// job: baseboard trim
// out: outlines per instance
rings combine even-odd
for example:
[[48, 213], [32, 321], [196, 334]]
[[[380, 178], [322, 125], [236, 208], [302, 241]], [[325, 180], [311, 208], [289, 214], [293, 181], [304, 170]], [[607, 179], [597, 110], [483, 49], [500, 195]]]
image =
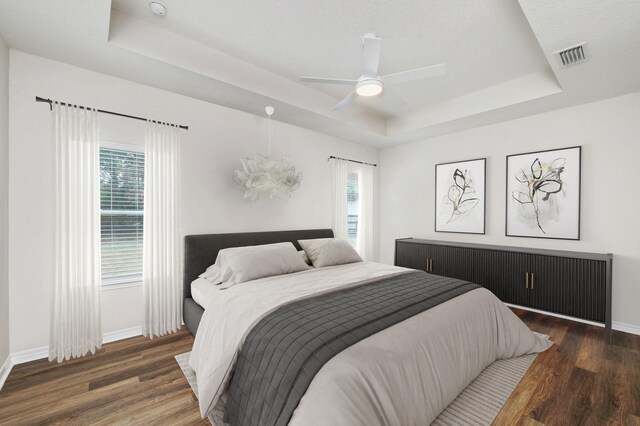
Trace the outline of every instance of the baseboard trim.
[[141, 326], [136, 326], [138, 327], [134, 327], [122, 330], [104, 333], [103, 336], [103, 344], [110, 343], [116, 341], [138, 336], [142, 335], [142, 330]]
[[505, 305], [516, 308], [556, 317], [572, 321], [579, 322], [604, 328], [604, 323], [600, 323], [569, 316], [564, 315], [550, 312], [532, 308], [514, 304], [509, 303], [505, 303]]
[[[48, 357], [48, 346], [45, 346], [37, 348], [13, 353], [10, 356], [12, 366]], [[142, 334], [141, 326], [131, 328], [103, 333], [103, 344], [138, 336]]]
[[625, 323], [614, 321], [612, 323], [612, 329], [636, 335], [640, 335], [640, 327], [638, 326], [633, 325]]
[[0, 390], [1, 390], [12, 368], [11, 357], [11, 355], [9, 354], [0, 369]]
[[[536, 309], [509, 303], [505, 303], [505, 305], [516, 308], [534, 312], [578, 322], [584, 323], [604, 328], [604, 324], [587, 320], [577, 318]], [[633, 325], [616, 321], [612, 321], [612, 329], [614, 330], [632, 334], [640, 335], [640, 327]]]
[[12, 366], [48, 357], [49, 350], [48, 346], [44, 346], [36, 348], [17, 352], [11, 354], [11, 360]]

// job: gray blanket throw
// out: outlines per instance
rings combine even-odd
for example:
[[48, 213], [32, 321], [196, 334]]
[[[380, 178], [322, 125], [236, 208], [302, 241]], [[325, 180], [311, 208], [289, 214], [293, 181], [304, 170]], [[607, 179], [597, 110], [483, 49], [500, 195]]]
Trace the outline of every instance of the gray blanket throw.
[[286, 425], [314, 377], [324, 364], [341, 351], [367, 337], [457, 296], [479, 287], [473, 283], [429, 274], [419, 271], [414, 271], [368, 281], [359, 285], [286, 304], [264, 317], [249, 333], [240, 351], [229, 389], [229, 396], [225, 418], [231, 425]]

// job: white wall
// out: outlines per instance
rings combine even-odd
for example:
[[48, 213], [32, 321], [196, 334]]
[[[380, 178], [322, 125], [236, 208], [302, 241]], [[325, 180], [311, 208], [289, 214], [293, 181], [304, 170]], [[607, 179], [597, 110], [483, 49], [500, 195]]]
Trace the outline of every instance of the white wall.
[[[610, 252], [614, 254], [613, 285], [613, 321], [640, 328], [640, 198], [637, 182], [640, 157], [640, 92], [629, 95], [578, 106], [382, 150], [380, 154], [380, 199], [382, 208], [380, 213], [381, 261], [393, 263], [394, 238], [408, 237], [594, 252]], [[572, 241], [505, 237], [505, 169], [506, 155], [582, 144], [582, 180], [581, 241]], [[486, 235], [434, 233], [434, 187], [435, 163], [487, 157], [487, 186]]]
[[8, 179], [9, 113], [9, 50], [0, 34], [0, 369], [10, 353], [9, 348], [9, 288], [7, 267], [8, 262]]
[[[11, 50], [10, 107], [10, 159], [9, 218], [11, 351], [15, 352], [48, 345], [50, 305], [53, 282], [53, 165], [50, 112], [47, 105], [35, 103], [34, 96], [38, 96], [189, 125], [190, 130], [182, 133], [181, 164], [182, 234], [313, 228], [330, 228], [328, 156], [333, 154], [377, 163], [379, 151], [278, 122], [274, 122], [272, 155], [287, 155], [304, 174], [302, 186], [289, 200], [262, 201], [254, 203], [243, 200], [241, 191], [231, 178], [240, 158], [266, 151], [266, 119], [259, 117]], [[141, 322], [142, 294], [139, 287], [103, 291], [103, 330], [107, 332], [139, 326]], [[101, 137], [106, 140], [129, 143], [144, 143], [144, 123], [126, 119], [100, 115]]]

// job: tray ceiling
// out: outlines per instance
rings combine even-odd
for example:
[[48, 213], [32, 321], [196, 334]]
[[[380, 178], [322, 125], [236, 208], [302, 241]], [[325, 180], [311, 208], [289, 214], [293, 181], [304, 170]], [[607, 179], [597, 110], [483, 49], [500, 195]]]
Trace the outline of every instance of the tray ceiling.
[[[12, 48], [260, 115], [266, 103], [276, 105], [279, 112], [277, 119], [349, 140], [382, 147], [640, 90], [640, 57], [624, 53], [640, 47], [640, 3], [634, 0], [608, 1], [499, 0], [450, 2], [359, 0], [338, 1], [282, 0], [275, 2], [251, 0], [229, 2], [206, 0], [162, 0], [169, 12], [161, 18], [151, 13], [147, 0], [60, 0], [56, 1], [0, 2], [0, 32]], [[371, 32], [382, 38], [381, 75], [443, 62], [447, 63], [447, 75], [385, 89], [407, 104], [401, 109], [375, 98], [359, 99], [342, 112], [331, 111], [331, 105], [349, 93], [351, 88], [300, 83], [297, 78], [302, 75], [357, 79], [361, 69], [361, 36]], [[575, 68], [560, 69], [553, 52], [586, 41], [591, 59]]]

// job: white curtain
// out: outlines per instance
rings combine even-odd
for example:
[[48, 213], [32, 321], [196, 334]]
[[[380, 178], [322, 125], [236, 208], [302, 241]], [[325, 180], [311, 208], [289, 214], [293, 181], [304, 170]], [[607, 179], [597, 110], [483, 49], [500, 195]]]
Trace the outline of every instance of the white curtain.
[[331, 175], [331, 209], [332, 219], [331, 223], [335, 238], [347, 239], [348, 235], [347, 230], [348, 211], [347, 200], [348, 161], [335, 158], [330, 159]]
[[54, 294], [51, 323], [49, 353], [49, 361], [55, 360], [59, 362], [84, 355], [88, 352], [94, 353], [102, 344], [100, 297], [101, 286], [99, 172], [99, 132], [97, 111], [63, 106], [54, 101], [53, 108], [55, 143], [55, 265]]
[[360, 169], [359, 174], [359, 214], [357, 238], [357, 251], [365, 261], [374, 261], [374, 255], [373, 232], [373, 178], [374, 166], [363, 164]]
[[177, 331], [181, 327], [182, 317], [182, 287], [180, 278], [179, 241], [179, 212], [178, 177], [179, 131], [178, 127], [151, 122], [147, 122], [145, 145], [143, 261], [144, 316], [142, 329], [144, 336], [160, 336]]

